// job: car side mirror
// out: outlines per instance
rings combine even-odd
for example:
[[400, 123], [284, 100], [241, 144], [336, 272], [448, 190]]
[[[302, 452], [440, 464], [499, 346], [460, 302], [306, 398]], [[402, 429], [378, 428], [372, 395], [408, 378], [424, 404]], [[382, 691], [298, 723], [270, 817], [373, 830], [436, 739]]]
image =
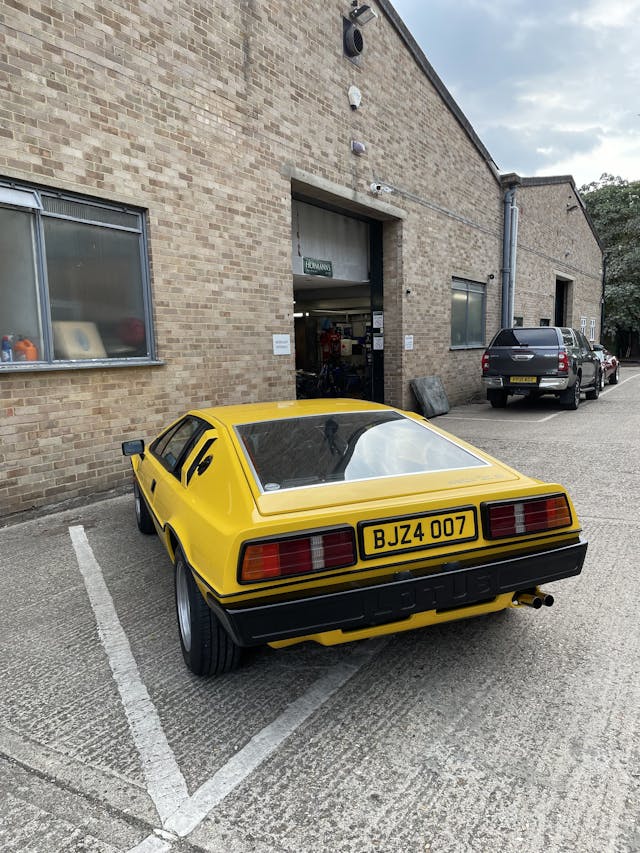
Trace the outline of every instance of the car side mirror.
[[133, 440], [122, 442], [122, 452], [124, 456], [130, 457], [136, 455], [144, 456], [145, 445], [144, 440], [140, 439], [137, 440]]

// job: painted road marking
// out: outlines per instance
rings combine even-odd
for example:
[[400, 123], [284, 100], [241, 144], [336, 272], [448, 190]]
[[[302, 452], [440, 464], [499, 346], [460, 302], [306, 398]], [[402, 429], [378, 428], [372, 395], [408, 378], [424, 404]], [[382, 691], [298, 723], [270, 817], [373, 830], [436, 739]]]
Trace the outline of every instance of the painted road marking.
[[169, 746], [156, 710], [141, 679], [126, 636], [120, 622], [100, 568], [82, 526], [68, 528], [98, 627], [98, 632], [116, 682], [135, 745], [141, 758], [148, 791], [163, 825], [127, 853], [167, 853], [172, 847], [172, 836], [184, 837], [196, 828], [219, 803], [257, 768], [318, 709], [380, 651], [388, 641], [383, 637], [355, 645], [350, 659], [332, 667], [274, 720], [260, 731], [208, 780], [189, 797], [184, 778]]
[[[472, 417], [468, 417], [445, 414], [438, 417], [438, 420], [445, 419], [467, 421], [476, 421], [496, 423], [496, 422], [509, 423], [516, 423], [515, 418]], [[562, 409], [544, 417], [524, 420], [519, 417], [518, 423], [532, 424], [543, 423], [548, 421], [564, 413], [567, 410]], [[640, 377], [640, 373], [630, 376], [614, 385], [609, 385], [600, 392], [600, 397], [615, 390], [630, 381]]]
[[183, 837], [190, 833], [207, 815], [220, 802], [261, 764], [322, 705], [366, 664], [381, 647], [383, 643], [368, 640], [366, 650], [356, 650], [350, 660], [334, 666], [322, 677], [317, 680], [303, 695], [293, 702], [271, 723], [267, 725], [192, 795], [188, 802], [183, 803], [172, 818], [167, 821], [166, 828]]
[[119, 692], [127, 720], [140, 758], [148, 792], [155, 806], [162, 823], [175, 812], [177, 805], [188, 797], [186, 782], [168, 743], [155, 707], [142, 681], [126, 635], [121, 625], [100, 567], [94, 555], [82, 526], [71, 526], [69, 531], [80, 569], [97, 624], [99, 637], [103, 646]]

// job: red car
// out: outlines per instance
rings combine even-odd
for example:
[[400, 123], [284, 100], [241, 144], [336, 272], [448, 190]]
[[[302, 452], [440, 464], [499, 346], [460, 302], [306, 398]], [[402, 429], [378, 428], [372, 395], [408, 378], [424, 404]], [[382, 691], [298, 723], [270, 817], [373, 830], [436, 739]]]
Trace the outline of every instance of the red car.
[[619, 382], [620, 374], [620, 366], [617, 357], [608, 351], [603, 345], [594, 343], [592, 346], [602, 366], [601, 371], [601, 388], [607, 383], [614, 385]]

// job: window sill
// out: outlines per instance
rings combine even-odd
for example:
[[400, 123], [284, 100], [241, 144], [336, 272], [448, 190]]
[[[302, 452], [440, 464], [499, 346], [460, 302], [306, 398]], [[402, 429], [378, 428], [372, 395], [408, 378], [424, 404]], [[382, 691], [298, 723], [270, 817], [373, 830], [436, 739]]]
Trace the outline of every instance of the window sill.
[[144, 358], [138, 359], [114, 359], [71, 360], [67, 361], [57, 361], [52, 363], [44, 362], [16, 362], [2, 363], [0, 367], [0, 375], [4, 374], [40, 372], [75, 370], [137, 367], [162, 366], [166, 363], [160, 360]]
[[470, 344], [468, 345], [453, 345], [449, 347], [450, 351], [456, 351], [479, 350], [484, 350], [487, 346], [484, 344]]

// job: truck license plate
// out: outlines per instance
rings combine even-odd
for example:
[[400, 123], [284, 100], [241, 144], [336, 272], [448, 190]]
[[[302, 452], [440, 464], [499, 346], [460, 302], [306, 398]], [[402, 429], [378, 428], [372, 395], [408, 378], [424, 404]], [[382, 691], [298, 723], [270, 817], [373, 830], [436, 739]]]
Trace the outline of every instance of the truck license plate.
[[510, 380], [512, 384], [516, 383], [521, 384], [537, 384], [537, 377], [533, 376], [512, 376]]

